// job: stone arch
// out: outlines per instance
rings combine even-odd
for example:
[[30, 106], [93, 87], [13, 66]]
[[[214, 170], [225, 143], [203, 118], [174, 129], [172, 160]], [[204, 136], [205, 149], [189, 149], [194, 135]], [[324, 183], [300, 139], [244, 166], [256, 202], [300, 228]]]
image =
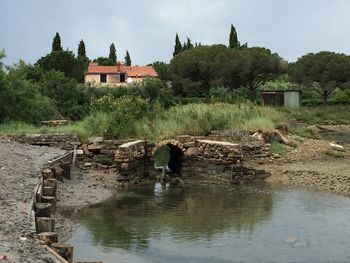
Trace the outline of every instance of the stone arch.
[[157, 143], [156, 145], [153, 149], [152, 154], [153, 158], [158, 148], [164, 146], [168, 146], [170, 150], [170, 160], [168, 164], [168, 166], [172, 171], [175, 175], [176, 174], [180, 175], [182, 166], [183, 159], [186, 154], [186, 150], [182, 144], [176, 140], [167, 140]]

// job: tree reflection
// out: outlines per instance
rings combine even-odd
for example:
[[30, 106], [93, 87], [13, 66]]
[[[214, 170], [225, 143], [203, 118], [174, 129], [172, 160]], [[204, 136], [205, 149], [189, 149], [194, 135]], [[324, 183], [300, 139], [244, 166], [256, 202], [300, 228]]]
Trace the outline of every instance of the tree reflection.
[[271, 216], [273, 204], [273, 192], [268, 190], [264, 184], [260, 185], [250, 185], [235, 187], [189, 185], [179, 188], [169, 187], [165, 189], [158, 186], [149, 186], [127, 192], [123, 192], [103, 203], [82, 209], [77, 216], [80, 222], [84, 225], [93, 233], [95, 245], [111, 246], [131, 250], [142, 250], [147, 248], [149, 240], [158, 239], [165, 235], [172, 237], [176, 241], [197, 241], [203, 239], [210, 239], [217, 235], [229, 232], [238, 232], [252, 233], [255, 227], [266, 220]]

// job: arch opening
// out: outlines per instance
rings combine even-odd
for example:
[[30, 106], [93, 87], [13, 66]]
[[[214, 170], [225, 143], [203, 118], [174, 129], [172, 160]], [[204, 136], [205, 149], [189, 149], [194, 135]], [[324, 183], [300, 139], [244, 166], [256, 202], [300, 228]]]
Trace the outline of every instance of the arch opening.
[[167, 144], [168, 148], [169, 146], [170, 154], [170, 159], [168, 163], [168, 167], [171, 169], [170, 174], [181, 175], [182, 161], [183, 157], [183, 153], [181, 149], [177, 146], [172, 144]]

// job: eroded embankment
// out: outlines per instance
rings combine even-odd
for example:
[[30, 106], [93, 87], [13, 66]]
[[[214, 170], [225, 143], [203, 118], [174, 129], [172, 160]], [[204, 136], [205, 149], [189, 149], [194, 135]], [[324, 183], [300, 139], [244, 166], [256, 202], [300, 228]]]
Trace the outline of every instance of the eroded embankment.
[[0, 255], [6, 257], [8, 262], [31, 262], [35, 263], [48, 261], [48, 255], [46, 250], [40, 245], [39, 241], [31, 230], [30, 214], [31, 206], [31, 200], [33, 199], [34, 189], [39, 184], [39, 171], [47, 162], [47, 161], [65, 153], [65, 151], [55, 148], [33, 146], [11, 142], [4, 142], [0, 141], [0, 206], [1, 210], [0, 217]]

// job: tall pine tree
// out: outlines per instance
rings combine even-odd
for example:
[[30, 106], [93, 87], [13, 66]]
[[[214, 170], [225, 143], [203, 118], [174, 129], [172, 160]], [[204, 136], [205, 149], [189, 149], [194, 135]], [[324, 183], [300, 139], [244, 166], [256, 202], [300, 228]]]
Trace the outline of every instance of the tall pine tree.
[[235, 27], [231, 24], [230, 34], [229, 39], [229, 48], [240, 48], [240, 42], [239, 44], [237, 33]]
[[82, 39], [79, 43], [78, 48], [78, 58], [84, 58], [86, 57], [86, 53], [85, 44], [83, 40]]
[[112, 62], [116, 63], [117, 62], [117, 58], [116, 49], [114, 44], [113, 42], [110, 46], [109, 58]]
[[130, 55], [128, 51], [126, 51], [125, 60], [125, 65], [127, 66], [131, 66], [131, 59]]
[[179, 38], [178, 34], [176, 34], [175, 41], [175, 45], [174, 49], [173, 56], [175, 56], [181, 52], [182, 50], [182, 46], [180, 41]]
[[61, 41], [60, 36], [58, 32], [56, 32], [56, 34], [53, 40], [52, 47], [52, 52], [64, 51], [63, 50], [63, 49], [61, 45]]

